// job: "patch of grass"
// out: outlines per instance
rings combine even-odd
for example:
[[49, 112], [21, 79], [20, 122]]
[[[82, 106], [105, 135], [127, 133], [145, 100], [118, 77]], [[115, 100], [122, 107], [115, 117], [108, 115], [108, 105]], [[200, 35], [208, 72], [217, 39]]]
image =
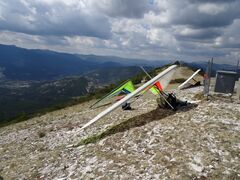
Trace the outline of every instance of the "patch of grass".
[[13, 161], [10, 165], [10, 167], [11, 169], [15, 167], [16, 167], [16, 165]]
[[179, 78], [177, 79], [172, 80], [171, 79], [170, 84], [181, 83], [185, 82], [187, 80], [183, 78]]
[[54, 127], [51, 127], [47, 130], [50, 132], [54, 131]]
[[46, 136], [46, 132], [44, 130], [40, 130], [38, 133], [39, 138], [45, 137]]
[[75, 125], [70, 122], [66, 123], [68, 124], [64, 124], [61, 128], [65, 128], [70, 131], [73, 130], [76, 125]]
[[86, 138], [86, 139], [81, 140], [76, 146], [76, 147], [89, 144], [91, 143], [95, 143], [99, 141], [103, 138], [105, 138], [101, 135], [103, 134], [97, 134], [99, 135], [94, 135]]
[[41, 152], [42, 152], [46, 150], [46, 147], [43, 145], [42, 145], [37, 149]]
[[[130, 129], [135, 127], [139, 127], [144, 125], [150, 122], [154, 121], [159, 120], [175, 113], [176, 112], [169, 110], [156, 108], [158, 109], [151, 111], [148, 113], [134, 117], [122, 122], [119, 124], [111, 127], [105, 131], [99, 134], [94, 135], [90, 136], [85, 139], [81, 140], [76, 146], [77, 147], [82, 145], [86, 145], [91, 143], [95, 143], [106, 137], [117, 133], [124, 132]], [[155, 117], [160, 117], [157, 119], [153, 117]]]
[[[176, 113], [178, 111], [173, 111], [169, 109], [166, 109], [158, 108], [156, 109], [151, 111], [145, 114], [139, 115], [135, 117], [133, 117], [116, 125], [111, 127], [105, 131], [99, 134], [93, 135], [86, 138], [82, 140], [76, 145], [74, 146], [77, 147], [82, 145], [86, 145], [91, 143], [95, 143], [106, 137], [117, 133], [124, 132], [130, 129], [135, 127], [139, 127], [143, 126], [148, 123], [155, 121], [158, 121], [164, 118], [172, 115]], [[192, 104], [185, 107], [184, 107], [180, 110], [185, 112], [197, 107], [197, 105], [196, 104]]]
[[203, 100], [205, 98], [203, 92], [201, 92], [196, 94], [195, 94], [193, 98], [199, 100]]

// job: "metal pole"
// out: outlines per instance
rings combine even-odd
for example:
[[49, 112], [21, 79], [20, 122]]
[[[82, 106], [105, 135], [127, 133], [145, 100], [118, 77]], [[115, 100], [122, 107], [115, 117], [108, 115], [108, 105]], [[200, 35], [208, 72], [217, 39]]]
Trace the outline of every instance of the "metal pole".
[[236, 68], [236, 72], [238, 73], [239, 66], [240, 60], [238, 60]]

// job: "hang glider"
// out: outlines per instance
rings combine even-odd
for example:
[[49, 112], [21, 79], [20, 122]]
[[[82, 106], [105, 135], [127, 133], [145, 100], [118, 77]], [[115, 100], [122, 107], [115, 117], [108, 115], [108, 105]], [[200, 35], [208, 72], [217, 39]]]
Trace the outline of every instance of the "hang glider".
[[189, 82], [190, 80], [194, 80], [197, 84], [198, 82], [193, 78], [202, 70], [200, 69], [199, 69], [191, 75], [187, 80], [180, 85], [179, 84], [178, 89], [182, 89], [186, 88], [186, 86]]
[[87, 123], [80, 129], [82, 130], [86, 128], [97, 121], [111, 112], [122, 105], [132, 98], [137, 95], [142, 91], [146, 89], [147, 87], [152, 86], [157, 82], [161, 80], [161, 81], [165, 79], [166, 78], [172, 77], [176, 70], [177, 66], [178, 65], [172, 65], [156, 76], [141, 86], [131, 93], [126, 96], [122, 99], [118, 101], [114, 104], [108, 108], [103, 111]]
[[116, 100], [120, 100], [122, 98], [127, 94], [129, 94], [135, 90], [135, 88], [131, 80], [129, 80], [123, 83], [119, 86], [103, 97], [92, 105], [91, 104], [90, 108], [96, 108], [102, 105], [104, 105], [108, 102], [106, 101], [110, 99], [113, 97], [121, 95], [120, 96], [119, 98], [118, 96]]
[[[156, 96], [161, 96], [161, 97], [169, 106], [170, 107], [174, 110], [176, 109], [171, 105], [171, 102], [170, 104], [166, 98], [165, 99], [166, 94], [163, 90], [165, 89], [170, 82], [171, 80], [172, 74], [171, 76], [171, 73], [169, 77], [164, 79], [163, 81], [165, 86], [163, 87], [160, 82], [161, 81], [156, 82], [149, 90]], [[152, 79], [151, 75], [141, 66], [141, 68], [147, 76], [151, 79]]]

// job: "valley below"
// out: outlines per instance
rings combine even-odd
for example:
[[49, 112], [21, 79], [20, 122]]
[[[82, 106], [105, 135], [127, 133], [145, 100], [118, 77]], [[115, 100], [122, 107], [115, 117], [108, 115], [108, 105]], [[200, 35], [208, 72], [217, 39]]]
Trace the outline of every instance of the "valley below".
[[17, 119], [23, 119], [34, 114], [46, 112], [79, 102], [83, 99], [90, 94], [95, 92], [98, 90], [106, 88], [110, 85], [118, 84], [123, 80], [135, 76], [141, 72], [141, 68], [134, 66], [130, 67], [113, 67], [109, 69], [99, 69], [93, 70], [85, 74], [77, 76], [72, 76], [54, 80], [48, 81], [27, 80], [23, 81], [15, 80], [2, 80], [0, 84], [0, 123], [7, 123], [13, 121]]

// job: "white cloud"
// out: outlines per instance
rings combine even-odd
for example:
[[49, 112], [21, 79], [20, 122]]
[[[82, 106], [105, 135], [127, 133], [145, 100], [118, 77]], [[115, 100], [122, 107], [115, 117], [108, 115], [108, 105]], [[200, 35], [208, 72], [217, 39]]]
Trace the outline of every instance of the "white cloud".
[[229, 26], [224, 29], [224, 33], [220, 37], [216, 38], [214, 43], [215, 47], [222, 48], [230, 48], [239, 50], [240, 48], [240, 33], [239, 28], [240, 30], [240, 19], [235, 19], [237, 20], [234, 20], [233, 24]]
[[153, 44], [159, 45], [161, 47], [168, 47], [168, 48], [172, 47], [176, 48], [177, 46], [177, 42], [174, 36], [171, 34], [162, 29], [150, 29], [147, 34], [147, 37], [150, 43]]
[[41, 35], [72, 36], [76, 35], [96, 37], [103, 38], [109, 38], [110, 36], [111, 25], [106, 17], [100, 14], [89, 7], [89, 4], [84, 1], [77, 1], [72, 0], [67, 3], [61, 0], [43, 1], [38, 0], [36, 1], [25, 0], [19, 1], [9, 0], [4, 6], [0, 4], [0, 5], [3, 10], [2, 15], [5, 20], [0, 22], [0, 29], [31, 34]]
[[211, 3], [207, 3], [205, 4], [201, 4], [198, 8], [201, 13], [204, 13], [210, 15], [216, 15], [227, 10], [225, 4], [217, 4]]
[[200, 0], [130, 0], [37, 0], [10, 0], [6, 1], [0, 0], [0, 43], [11, 44], [15, 44], [22, 47], [31, 48], [42, 48], [60, 51], [78, 53], [89, 54], [114, 55], [126, 57], [136, 57], [150, 59], [172, 59], [174, 58], [206, 60], [211, 56], [216, 56], [223, 59], [226, 57], [237, 57], [236, 52], [240, 48], [239, 44], [240, 40], [239, 34], [240, 24], [240, 1], [226, 1], [220, 0], [216, 1]]

